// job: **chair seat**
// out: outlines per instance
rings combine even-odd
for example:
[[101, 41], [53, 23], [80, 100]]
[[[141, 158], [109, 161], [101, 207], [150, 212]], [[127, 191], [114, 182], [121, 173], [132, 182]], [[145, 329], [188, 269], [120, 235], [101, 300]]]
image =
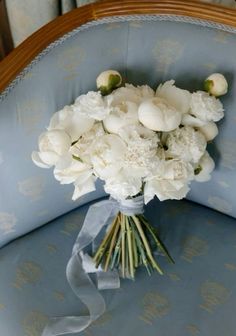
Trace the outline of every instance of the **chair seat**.
[[[202, 206], [186, 201], [169, 201], [162, 203], [154, 200], [146, 209], [147, 218], [158, 225], [160, 234], [175, 260], [175, 265], [168, 264], [164, 257], [159, 256], [160, 263], [165, 272], [164, 277], [154, 273], [150, 278], [143, 269], [137, 273], [136, 281], [122, 280], [120, 290], [102, 291], [107, 303], [107, 313], [80, 335], [85, 336], [128, 336], [132, 335], [163, 336], [182, 336], [195, 335], [234, 336], [236, 327], [234, 316], [236, 308], [236, 263], [235, 259], [236, 245], [236, 220]], [[81, 227], [89, 204], [77, 209], [30, 233], [14, 241], [0, 250], [0, 314], [1, 336], [40, 336], [49, 316], [80, 315], [86, 312], [85, 308], [74, 295], [67, 282], [65, 274], [66, 265], [71, 254], [72, 246]]]

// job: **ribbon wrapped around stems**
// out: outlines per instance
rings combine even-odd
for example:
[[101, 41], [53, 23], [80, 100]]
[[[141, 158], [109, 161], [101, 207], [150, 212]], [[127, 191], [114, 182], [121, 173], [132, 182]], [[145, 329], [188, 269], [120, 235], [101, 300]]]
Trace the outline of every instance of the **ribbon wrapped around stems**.
[[89, 313], [87, 316], [75, 316], [55, 317], [50, 319], [48, 324], [44, 330], [42, 336], [52, 336], [63, 335], [71, 333], [78, 333], [86, 329], [90, 324], [101, 316], [106, 310], [105, 302], [102, 296], [99, 292], [87, 273], [97, 273], [98, 289], [116, 289], [120, 287], [119, 273], [116, 270], [104, 272], [100, 267], [96, 268], [92, 259], [89, 255], [84, 252], [85, 248], [94, 242], [99, 233], [105, 226], [109, 226], [118, 213], [120, 212], [128, 216], [141, 215], [144, 210], [144, 200], [142, 195], [135, 198], [126, 200], [120, 203], [113, 199], [106, 200], [96, 203], [90, 207], [85, 218], [82, 228], [77, 238], [72, 251], [72, 255], [67, 265], [66, 272], [67, 279], [76, 296], [87, 306]]

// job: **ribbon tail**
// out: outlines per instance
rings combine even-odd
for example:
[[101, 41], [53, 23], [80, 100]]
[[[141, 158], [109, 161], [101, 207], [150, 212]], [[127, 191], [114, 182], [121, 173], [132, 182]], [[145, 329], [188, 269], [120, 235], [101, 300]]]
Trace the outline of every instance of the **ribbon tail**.
[[[68, 316], [51, 318], [44, 330], [42, 336], [53, 336], [62, 335], [70, 333], [79, 333], [85, 329], [105, 312], [106, 308], [105, 302], [102, 296], [97, 289], [83, 267], [83, 249], [92, 243], [102, 228], [107, 224], [108, 220], [115, 216], [118, 211], [116, 204], [112, 201], [108, 200], [97, 203], [90, 207], [84, 221], [83, 226], [76, 240], [71, 257], [67, 265], [66, 273], [68, 281], [74, 293], [88, 308], [89, 314], [85, 316]], [[119, 287], [118, 274], [113, 273], [104, 277], [102, 281], [102, 271], [98, 270], [98, 280], [100, 289]], [[113, 282], [115, 286], [110, 285]], [[111, 281], [109, 283], [109, 276]]]

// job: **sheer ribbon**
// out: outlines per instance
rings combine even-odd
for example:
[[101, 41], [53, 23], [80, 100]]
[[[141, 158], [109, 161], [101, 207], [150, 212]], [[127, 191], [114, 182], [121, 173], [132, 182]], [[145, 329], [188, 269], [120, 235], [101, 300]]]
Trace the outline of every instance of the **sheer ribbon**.
[[98, 290], [109, 289], [116, 289], [120, 287], [120, 281], [118, 271], [113, 271], [103, 272], [101, 268], [96, 268], [91, 257], [84, 251], [91, 243], [93, 246], [93, 250], [96, 249], [96, 238], [101, 230], [105, 227], [110, 225], [112, 221], [119, 211], [127, 215], [134, 215], [143, 213], [144, 201], [143, 196], [139, 196], [119, 203], [113, 199], [105, 200], [90, 206], [86, 216], [81, 230], [73, 247], [72, 255], [67, 265], [66, 272], [67, 279], [74, 293], [88, 308], [88, 315], [82, 316], [75, 316], [55, 317], [50, 319], [48, 324], [44, 330], [42, 336], [52, 336], [63, 335], [71, 333], [78, 333], [87, 328], [90, 324], [101, 316], [106, 310], [105, 301], [90, 278], [89, 273], [97, 273]]

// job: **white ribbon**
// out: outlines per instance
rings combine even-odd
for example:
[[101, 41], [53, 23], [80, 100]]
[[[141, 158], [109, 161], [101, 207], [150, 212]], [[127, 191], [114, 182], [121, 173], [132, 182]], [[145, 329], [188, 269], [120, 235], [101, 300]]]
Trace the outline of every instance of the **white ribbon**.
[[113, 199], [102, 201], [91, 206], [88, 211], [81, 230], [77, 238], [72, 251], [72, 255], [67, 265], [66, 272], [67, 279], [76, 296], [88, 307], [89, 314], [85, 316], [75, 316], [55, 317], [50, 319], [41, 336], [54, 336], [80, 332], [87, 328], [90, 324], [101, 316], [105, 312], [106, 308], [105, 302], [102, 296], [97, 289], [87, 273], [97, 273], [98, 289], [116, 289], [120, 287], [120, 281], [118, 271], [113, 271], [103, 272], [101, 268], [95, 268], [92, 258], [84, 252], [84, 249], [94, 242], [99, 233], [105, 226], [110, 224], [119, 211], [127, 215], [143, 214], [144, 200], [142, 195], [119, 203]]

